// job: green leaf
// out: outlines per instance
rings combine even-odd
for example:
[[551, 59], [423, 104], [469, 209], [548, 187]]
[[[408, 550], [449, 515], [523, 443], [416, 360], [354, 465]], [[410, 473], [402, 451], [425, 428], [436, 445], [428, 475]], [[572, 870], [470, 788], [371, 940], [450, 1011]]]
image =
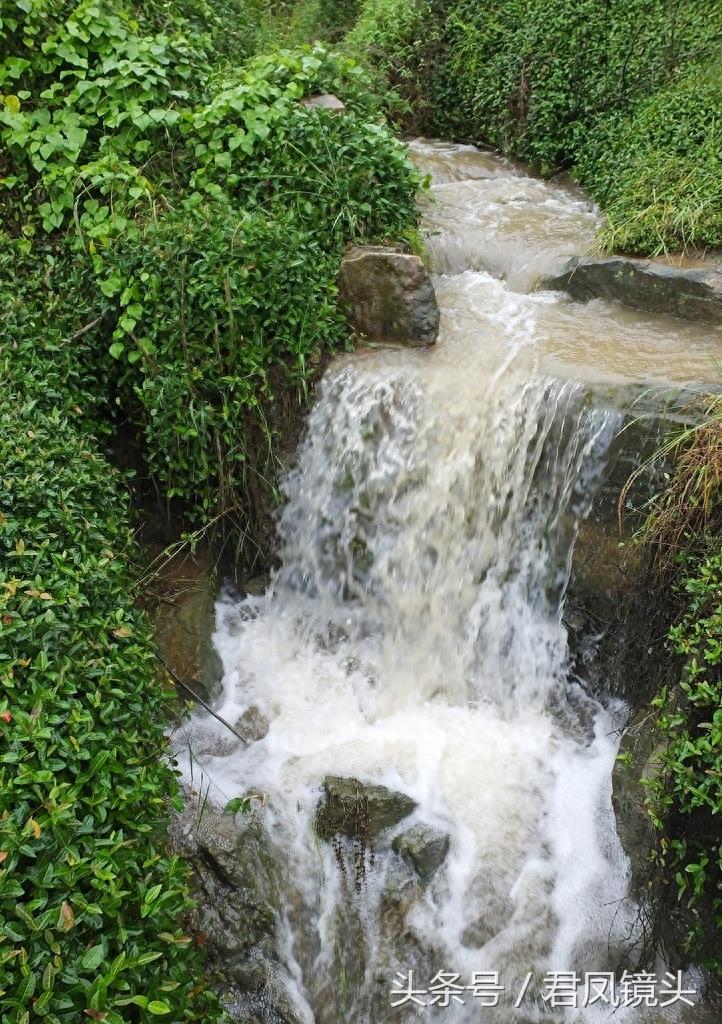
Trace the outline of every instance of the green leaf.
[[152, 1000], [148, 1002], [147, 1007], [148, 1012], [154, 1015], [162, 1015], [169, 1014], [171, 1010], [170, 1006], [165, 1002], [158, 1000]]
[[86, 952], [83, 956], [81, 961], [81, 965], [84, 970], [96, 970], [105, 959], [105, 950], [103, 944], [98, 944]]

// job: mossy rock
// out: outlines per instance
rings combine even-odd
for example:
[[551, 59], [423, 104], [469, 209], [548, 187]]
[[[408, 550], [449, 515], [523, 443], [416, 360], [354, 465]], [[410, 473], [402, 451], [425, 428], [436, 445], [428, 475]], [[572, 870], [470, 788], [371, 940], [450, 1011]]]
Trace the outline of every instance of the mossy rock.
[[330, 840], [339, 834], [367, 844], [384, 831], [396, 825], [416, 809], [416, 802], [408, 796], [381, 785], [361, 783], [358, 779], [328, 776], [323, 780], [324, 796], [318, 807], [316, 818], [316, 830], [321, 839]]
[[440, 313], [431, 276], [420, 257], [391, 247], [356, 246], [347, 253], [342, 262], [339, 279], [339, 296], [351, 326], [357, 334], [371, 342], [407, 345], [413, 347], [433, 344], [438, 337]]

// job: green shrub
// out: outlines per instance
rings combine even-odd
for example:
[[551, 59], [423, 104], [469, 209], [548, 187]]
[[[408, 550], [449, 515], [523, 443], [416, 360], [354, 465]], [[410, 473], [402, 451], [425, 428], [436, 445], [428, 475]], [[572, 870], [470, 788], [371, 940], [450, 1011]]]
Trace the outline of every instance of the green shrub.
[[[198, 525], [233, 511], [234, 525], [246, 531], [251, 477], [274, 479], [273, 437], [265, 411], [275, 394], [269, 379], [303, 394], [322, 354], [345, 341], [345, 328], [335, 304], [337, 270], [344, 246], [352, 240], [400, 238], [417, 224], [415, 198], [420, 178], [403, 150], [377, 116], [378, 102], [354, 59], [309, 46], [254, 57], [238, 69], [210, 72], [203, 50], [182, 36], [183, 19], [174, 13], [175, 36], [143, 36], [123, 7], [85, 3], [69, 11], [56, 3], [48, 25], [31, 16], [3, 30], [25, 56], [5, 65], [19, 93], [0, 113], [0, 136], [8, 145], [11, 170], [3, 183], [13, 231], [36, 242], [45, 232], [55, 237], [47, 256], [70, 311], [83, 310], [83, 320], [67, 326], [66, 339], [91, 326], [81, 345], [93, 347], [86, 363], [99, 385], [97, 404], [114, 399], [113, 409], [137, 426], [147, 467], [159, 492]], [[344, 117], [300, 105], [302, 97], [327, 90], [342, 96], [348, 108]], [[35, 316], [51, 320], [55, 300], [42, 288], [32, 300]]]
[[684, 659], [685, 668], [678, 688], [664, 690], [652, 704], [659, 712], [658, 726], [665, 742], [658, 773], [648, 784], [650, 812], [661, 836], [656, 858], [665, 875], [675, 879], [678, 897], [693, 913], [686, 936], [687, 950], [704, 958], [704, 966], [722, 975], [722, 959], [717, 952], [722, 934], [722, 850], [718, 817], [722, 814], [722, 556], [717, 539], [710, 554], [701, 558], [687, 556], [682, 565], [682, 577], [677, 589], [685, 610], [681, 619], [669, 632], [672, 650]]
[[7, 152], [0, 165], [3, 219], [32, 235], [37, 218], [47, 233], [82, 218], [83, 207], [76, 204], [76, 196], [94, 207], [103, 206], [105, 219], [114, 222], [113, 229], [122, 232], [136, 206], [151, 199], [150, 175], [142, 169], [150, 160], [157, 178], [167, 174], [167, 134], [179, 117], [178, 106], [189, 100], [189, 91], [208, 70], [204, 53], [179, 34], [173, 37], [142, 35], [122, 5], [90, 0], [74, 5], [51, 0], [15, 4], [13, 16], [0, 19], [0, 44], [7, 55], [0, 65], [0, 142]]
[[120, 360], [119, 389], [122, 401], [145, 438], [149, 470], [168, 499], [181, 499], [192, 518], [204, 522], [226, 512], [243, 529], [247, 474], [257, 472], [250, 420], [259, 418], [274, 395], [274, 384], [302, 392], [320, 352], [343, 341], [346, 328], [335, 301], [338, 259], [320, 246], [318, 238], [291, 215], [274, 219], [204, 205], [169, 216], [147, 227], [140, 239], [120, 242], [107, 257], [106, 294], [118, 287], [124, 304], [111, 353]]
[[356, 24], [347, 37], [347, 47], [364, 61], [385, 84], [384, 103], [391, 117], [408, 127], [421, 126], [435, 123], [435, 113], [428, 105], [432, 102], [430, 77], [437, 64], [442, 24], [432, 0], [366, 0]]
[[654, 94], [630, 114], [602, 118], [584, 142], [577, 159], [576, 172], [605, 209], [609, 224], [604, 236], [607, 248], [658, 253], [666, 249], [722, 247], [722, 77], [712, 76], [690, 75]]
[[156, 679], [148, 623], [133, 607], [133, 578], [127, 560], [133, 546], [121, 480], [62, 409], [47, 410], [5, 372], [0, 376], [0, 459], [4, 472], [0, 501], [0, 732], [0, 913], [3, 937], [0, 977], [4, 1021], [20, 1024], [39, 1017], [51, 1023], [91, 1018], [115, 1024], [131, 1020], [204, 1020], [214, 1017], [214, 1002], [198, 982], [200, 963], [178, 921], [189, 905], [185, 866], [165, 851], [168, 804], [179, 801], [176, 779], [164, 756], [166, 745], [162, 727], [168, 695]]

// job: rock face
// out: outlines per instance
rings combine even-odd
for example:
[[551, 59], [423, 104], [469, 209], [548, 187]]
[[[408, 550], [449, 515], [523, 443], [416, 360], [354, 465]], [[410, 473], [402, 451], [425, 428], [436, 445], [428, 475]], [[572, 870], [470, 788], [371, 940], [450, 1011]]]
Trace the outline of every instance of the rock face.
[[345, 104], [334, 94], [326, 93], [324, 94], [315, 94], [304, 98], [299, 101], [301, 105], [310, 108], [318, 108], [328, 110], [335, 114], [340, 115], [344, 114], [346, 110]]
[[189, 839], [192, 845], [190, 858], [194, 871], [195, 888], [203, 898], [199, 899], [194, 914], [196, 928], [206, 936], [213, 951], [224, 958], [224, 973], [232, 972], [231, 959], [241, 969], [243, 959], [254, 950], [270, 957], [274, 954], [276, 921], [280, 905], [279, 887], [272, 849], [261, 825], [254, 816], [226, 815], [206, 807], [193, 824]]
[[396, 837], [392, 844], [392, 848], [402, 856], [406, 861], [412, 865], [423, 884], [427, 885], [444, 861], [448, 853], [450, 844], [450, 838], [448, 834], [429, 825], [419, 824], [405, 831]]
[[324, 779], [324, 796], [319, 805], [316, 818], [316, 828], [320, 839], [329, 840], [340, 834], [367, 844], [385, 830], [396, 825], [415, 810], [417, 804], [405, 794], [393, 791], [381, 785], [365, 784], [356, 779], [346, 779], [329, 776]]
[[278, 953], [277, 926], [281, 910], [279, 868], [270, 840], [259, 814], [237, 815], [224, 814], [207, 804], [202, 807], [190, 800], [185, 810], [174, 823], [172, 832], [173, 846], [191, 866], [192, 887], [196, 905], [191, 914], [190, 924], [198, 939], [202, 938], [213, 975], [221, 982], [232, 1010], [232, 1018], [250, 1024], [301, 1024], [302, 1019], [295, 1008], [291, 985]]
[[640, 891], [649, 877], [649, 852], [655, 845], [654, 827], [645, 805], [647, 794], [644, 781], [654, 777], [657, 769], [660, 750], [660, 735], [656, 728], [657, 715], [647, 707], [642, 707], [635, 714], [627, 727], [620, 746], [620, 756], [616, 761], [613, 773], [613, 802], [619, 835], [625, 851], [630, 858], [633, 890]]
[[547, 280], [543, 287], [567, 291], [573, 298], [585, 301], [594, 298], [603, 298], [635, 308], [657, 313], [664, 313], [711, 324], [722, 324], [722, 268], [678, 268], [650, 261], [613, 257], [606, 259], [581, 259], [573, 261], [561, 275]]
[[430, 274], [418, 256], [387, 247], [359, 246], [350, 250], [343, 259], [339, 279], [340, 301], [355, 332], [371, 342], [399, 344], [415, 347], [433, 344], [437, 339], [439, 327], [439, 310]]

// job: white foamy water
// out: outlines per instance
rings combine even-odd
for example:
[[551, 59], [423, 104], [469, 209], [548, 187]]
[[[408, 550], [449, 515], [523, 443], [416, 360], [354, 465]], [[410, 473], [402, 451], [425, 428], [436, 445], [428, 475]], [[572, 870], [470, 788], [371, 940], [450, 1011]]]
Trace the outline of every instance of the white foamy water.
[[[577, 196], [526, 178], [509, 164], [468, 148], [422, 142], [415, 153], [443, 178], [430, 224], [441, 231], [431, 248], [438, 268], [452, 272], [436, 281], [443, 315], [440, 341], [432, 352], [365, 351], [339, 361], [325, 377], [295, 469], [286, 482], [286, 503], [280, 525], [281, 565], [266, 596], [241, 602], [228, 593], [218, 602], [216, 642], [225, 671], [218, 713], [231, 722], [253, 705], [271, 722], [267, 736], [242, 750], [215, 721], [198, 713], [187, 730], [193, 762], [213, 783], [209, 798], [220, 802], [250, 790], [268, 795], [264, 818], [274, 840], [285, 886], [280, 948], [302, 1019], [327, 1024], [436, 1019], [503, 1022], [676, 1020], [669, 1010], [547, 1007], [538, 997], [546, 971], [612, 971], [635, 963], [640, 910], [629, 896], [630, 867], [617, 835], [611, 800], [612, 770], [626, 710], [618, 700], [593, 698], [571, 674], [562, 611], [577, 525], [588, 512], [621, 415], [594, 402], [592, 383], [686, 380], [684, 354], [696, 339], [700, 366], [718, 335], [596, 304], [580, 307], [553, 293], [522, 294], [535, 273], [592, 230], [597, 214]], [[326, 775], [352, 777], [405, 793], [416, 801], [417, 811], [364, 852], [317, 841], [312, 826]], [[413, 969], [419, 988], [444, 969], [468, 984], [473, 971], [497, 971], [505, 990], [497, 1007], [483, 1010], [470, 993], [447, 1007], [391, 1006], [395, 974]], [[390, 845], [395, 835], [417, 822], [432, 825], [450, 835], [450, 853], [425, 890], [415, 885]], [[491, 239], [506, 231], [501, 260], [464, 265], [478, 228]], [[506, 213], [515, 202], [532, 221], [519, 230]], [[530, 262], [526, 255], [544, 235], [546, 254]], [[485, 216], [493, 203], [504, 208], [490, 228]], [[667, 375], [652, 364], [666, 346]], [[516, 276], [512, 288], [488, 272]]]

